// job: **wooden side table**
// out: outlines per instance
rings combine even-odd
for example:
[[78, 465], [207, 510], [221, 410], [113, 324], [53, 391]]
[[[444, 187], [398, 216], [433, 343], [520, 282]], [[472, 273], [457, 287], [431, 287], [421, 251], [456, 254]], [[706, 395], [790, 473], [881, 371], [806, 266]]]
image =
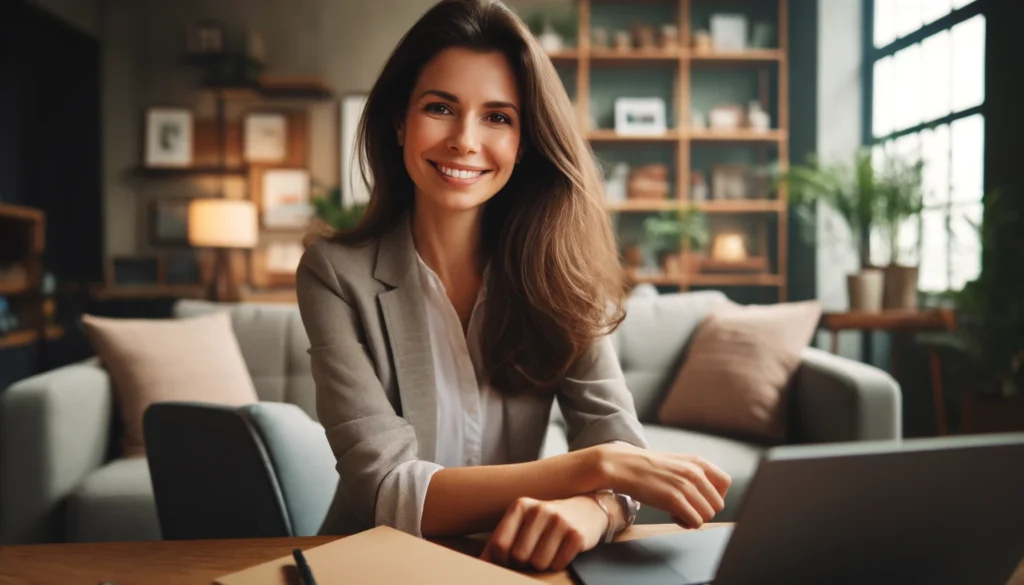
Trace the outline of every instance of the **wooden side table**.
[[[897, 310], [887, 310], [876, 312], [823, 312], [820, 327], [831, 333], [831, 352], [838, 354], [838, 332], [846, 330], [867, 331], [904, 332], [916, 333], [927, 331], [937, 331], [952, 332], [956, 327], [954, 310], [946, 308], [913, 311]], [[928, 350], [931, 374], [933, 398], [938, 435], [948, 435], [948, 429], [942, 382], [941, 358], [937, 349], [931, 346]], [[893, 359], [893, 375], [896, 376], [896, 360]]]

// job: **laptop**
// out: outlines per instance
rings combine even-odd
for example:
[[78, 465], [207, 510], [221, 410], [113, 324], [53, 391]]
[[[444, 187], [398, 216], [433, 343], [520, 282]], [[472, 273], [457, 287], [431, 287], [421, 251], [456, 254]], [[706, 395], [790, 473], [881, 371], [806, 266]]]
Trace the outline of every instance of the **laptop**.
[[642, 585], [855, 584], [1004, 585], [1024, 556], [1024, 433], [776, 447], [766, 451], [739, 507], [735, 525], [599, 546], [578, 556], [570, 566], [582, 585]]

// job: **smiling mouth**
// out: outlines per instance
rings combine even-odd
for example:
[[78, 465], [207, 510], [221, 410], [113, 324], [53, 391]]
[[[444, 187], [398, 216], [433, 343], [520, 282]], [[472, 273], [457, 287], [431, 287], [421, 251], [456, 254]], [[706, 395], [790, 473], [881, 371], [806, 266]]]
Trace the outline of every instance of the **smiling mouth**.
[[492, 172], [488, 170], [464, 170], [446, 166], [432, 161], [428, 161], [441, 174], [451, 179], [460, 180], [471, 180], [476, 179], [487, 173]]

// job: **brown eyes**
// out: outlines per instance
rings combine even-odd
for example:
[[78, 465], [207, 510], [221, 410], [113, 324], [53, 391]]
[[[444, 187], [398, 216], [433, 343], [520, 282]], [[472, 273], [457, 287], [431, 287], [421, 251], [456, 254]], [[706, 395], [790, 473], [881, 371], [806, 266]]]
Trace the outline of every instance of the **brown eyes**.
[[[448, 115], [453, 113], [451, 109], [446, 105], [442, 103], [431, 103], [426, 105], [423, 109], [426, 113], [436, 115]], [[484, 119], [490, 123], [502, 125], [512, 125], [512, 121], [510, 117], [500, 112], [493, 112], [486, 115]]]

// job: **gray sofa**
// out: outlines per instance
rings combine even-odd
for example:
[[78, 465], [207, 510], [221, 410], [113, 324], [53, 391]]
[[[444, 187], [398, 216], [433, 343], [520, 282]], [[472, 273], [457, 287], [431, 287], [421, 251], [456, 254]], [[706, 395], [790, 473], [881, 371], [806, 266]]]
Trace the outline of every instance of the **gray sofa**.
[[[71, 541], [126, 541], [162, 538], [149, 467], [145, 458], [110, 458], [115, 412], [109, 377], [94, 359], [20, 381], [0, 394], [0, 544]], [[734, 484], [719, 520], [730, 520], [765, 446], [713, 435], [659, 426], [654, 422], [660, 402], [684, 357], [688, 339], [721, 295], [718, 291], [631, 297], [627, 304], [628, 317], [613, 337], [639, 415], [653, 449], [700, 454], [731, 473]], [[261, 416], [267, 430], [261, 440], [273, 442], [286, 435], [319, 442], [309, 450], [320, 454], [317, 465], [323, 465], [326, 441], [321, 432], [308, 433], [311, 424], [316, 432], [315, 394], [307, 356], [308, 342], [295, 305], [217, 305], [196, 301], [180, 301], [174, 314], [182, 318], [216, 310], [230, 310], [235, 331], [261, 401], [269, 403]], [[796, 443], [896, 439], [901, 435], [901, 402], [898, 384], [887, 374], [872, 367], [808, 347], [789, 394], [790, 434]], [[549, 427], [544, 457], [566, 451], [562, 420], [556, 408]], [[307, 510], [298, 533], [311, 533], [319, 510]], [[659, 510], [645, 509], [639, 522], [665, 522], [669, 519]], [[287, 434], [288, 425], [306, 425], [302, 433]], [[289, 497], [302, 499], [300, 488], [291, 487]], [[281, 445], [282, 454], [294, 447]], [[274, 453], [274, 444], [264, 450]]]

